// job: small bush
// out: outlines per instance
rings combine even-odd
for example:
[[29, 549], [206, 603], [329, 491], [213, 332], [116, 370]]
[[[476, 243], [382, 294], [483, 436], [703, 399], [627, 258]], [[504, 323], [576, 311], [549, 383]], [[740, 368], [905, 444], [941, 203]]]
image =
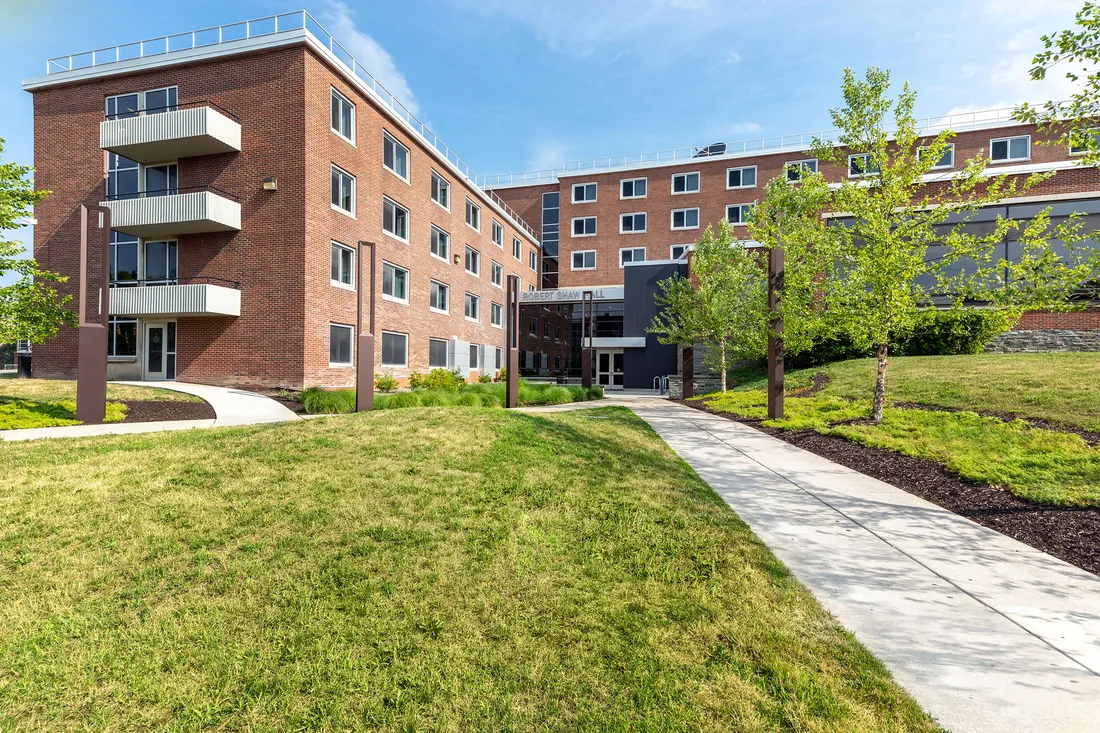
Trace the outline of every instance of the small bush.
[[398, 383], [391, 373], [386, 373], [377, 375], [374, 382], [375, 389], [382, 392], [387, 393], [395, 391], [397, 389]]
[[450, 400], [441, 392], [437, 390], [423, 390], [417, 392], [419, 402], [419, 406], [428, 407], [433, 407], [446, 406], [450, 404]]
[[431, 370], [427, 376], [423, 378], [422, 382], [419, 386], [429, 390], [440, 390], [456, 392], [463, 387], [466, 383], [457, 369], [452, 371], [440, 368], [436, 368]]
[[568, 386], [567, 388], [571, 395], [574, 402], [586, 401], [590, 399], [588, 391], [585, 387], [578, 385]]
[[316, 387], [311, 387], [302, 391], [301, 400], [308, 414], [340, 414], [354, 412], [356, 402], [354, 390], [327, 390]]
[[481, 395], [471, 392], [465, 392], [460, 394], [453, 404], [456, 406], [473, 407], [479, 407], [483, 404]]
[[507, 368], [501, 368], [499, 372], [497, 379], [498, 382], [502, 383], [506, 383], [507, 379]]
[[593, 400], [602, 399], [604, 396], [604, 390], [603, 386], [598, 385], [594, 385], [588, 388], [588, 399]]
[[493, 379], [491, 375], [487, 374], [480, 374], [478, 378], [478, 382], [484, 384], [492, 383]]
[[424, 382], [425, 376], [416, 371], [412, 371], [408, 376], [408, 386], [413, 390], [425, 387]]

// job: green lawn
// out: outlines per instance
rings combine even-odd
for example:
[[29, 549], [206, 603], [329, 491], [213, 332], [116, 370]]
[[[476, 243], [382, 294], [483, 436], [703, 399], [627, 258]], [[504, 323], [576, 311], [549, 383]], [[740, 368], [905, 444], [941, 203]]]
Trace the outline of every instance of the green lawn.
[[0, 446], [5, 467], [0, 516], [0, 729], [197, 730], [680, 730], [922, 731], [936, 728], [869, 653], [835, 623], [718, 497], [637, 418], [621, 407], [550, 415], [435, 408], [332, 417], [283, 425]]
[[[71, 380], [25, 379], [5, 378], [0, 381], [0, 430], [22, 428], [36, 428], [80, 424], [75, 415], [76, 382]], [[202, 401], [198, 397], [170, 390], [117, 384], [108, 384], [107, 394], [108, 400], [105, 422], [117, 422], [125, 419], [126, 409], [118, 400], [190, 401]]]

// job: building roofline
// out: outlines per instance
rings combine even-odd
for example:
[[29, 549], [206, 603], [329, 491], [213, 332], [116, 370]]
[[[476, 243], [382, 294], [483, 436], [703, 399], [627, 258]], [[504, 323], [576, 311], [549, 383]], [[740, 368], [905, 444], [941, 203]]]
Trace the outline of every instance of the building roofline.
[[[476, 196], [507, 221], [532, 243], [541, 248], [541, 242], [535, 231], [445, 144], [391, 93], [306, 11], [302, 10], [249, 21], [168, 36], [47, 60], [47, 75], [24, 80], [23, 89], [30, 92], [58, 85], [84, 82], [91, 79], [140, 72], [162, 67], [237, 55], [293, 45], [306, 45], [377, 105], [382, 112], [415, 138], [419, 138], [430, 155], [455, 174], [469, 183]], [[227, 31], [236, 32], [243, 27], [244, 37], [224, 40]], [[136, 50], [137, 56], [123, 58]], [[280, 30], [280, 22], [289, 27]]]

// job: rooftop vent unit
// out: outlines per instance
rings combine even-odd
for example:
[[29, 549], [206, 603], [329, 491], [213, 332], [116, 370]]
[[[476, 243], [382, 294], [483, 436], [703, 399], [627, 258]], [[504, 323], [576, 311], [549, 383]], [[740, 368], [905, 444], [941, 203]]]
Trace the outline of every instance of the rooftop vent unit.
[[726, 143], [715, 143], [703, 148], [698, 149], [694, 156], [695, 158], [722, 155], [726, 153]]

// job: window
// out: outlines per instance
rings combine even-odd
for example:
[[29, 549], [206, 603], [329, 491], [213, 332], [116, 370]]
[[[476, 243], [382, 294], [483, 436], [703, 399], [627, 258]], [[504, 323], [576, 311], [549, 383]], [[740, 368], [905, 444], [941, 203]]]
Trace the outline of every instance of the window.
[[429, 338], [429, 368], [448, 368], [448, 359], [449, 345], [447, 340], [434, 338]]
[[330, 280], [333, 285], [354, 289], [354, 250], [337, 242], [331, 241], [331, 271]]
[[448, 233], [440, 229], [432, 224], [431, 231], [430, 253], [434, 256], [445, 261], [449, 261], [450, 245], [450, 238]]
[[492, 223], [492, 234], [491, 234], [493, 243], [499, 247], [503, 248], [504, 228], [500, 223], [494, 220]]
[[991, 163], [1021, 160], [1028, 160], [1030, 156], [1030, 135], [995, 139], [991, 140]]
[[625, 179], [620, 181], [620, 199], [646, 198], [647, 193], [647, 177], [632, 179]]
[[[955, 147], [954, 143], [947, 145], [940, 159], [932, 168], [933, 170], [937, 169], [954, 168], [954, 155]], [[928, 147], [922, 147], [918, 149], [918, 158], [922, 157]]]
[[465, 268], [466, 272], [476, 276], [480, 276], [480, 253], [475, 249], [467, 245], [465, 251]]
[[596, 226], [597, 220], [595, 216], [588, 217], [572, 218], [572, 234], [574, 237], [593, 236], [596, 234]]
[[108, 349], [107, 356], [112, 357], [137, 357], [137, 319], [117, 317], [109, 317]]
[[683, 229], [695, 229], [699, 227], [699, 208], [691, 208], [687, 209], [672, 210], [672, 230]]
[[176, 241], [145, 241], [144, 246], [144, 283], [151, 286], [160, 285], [173, 285], [177, 283], [177, 254], [178, 250]]
[[400, 143], [388, 133], [384, 133], [384, 142], [383, 161], [384, 167], [392, 172], [404, 181], [409, 182], [409, 149]]
[[429, 302], [430, 310], [445, 314], [449, 312], [449, 305], [448, 301], [449, 291], [449, 285], [433, 280], [430, 283], [430, 289]]
[[534, 317], [530, 317], [529, 320], [529, 328], [528, 326], [529, 335], [534, 336], [538, 336], [538, 318]]
[[408, 303], [409, 270], [383, 261], [382, 274], [382, 294], [384, 299]]
[[409, 211], [389, 198], [383, 197], [383, 227], [384, 231], [398, 239], [408, 242], [408, 223]]
[[178, 193], [178, 167], [176, 163], [144, 166], [144, 191], [146, 196], [157, 196], [174, 195]]
[[382, 331], [381, 338], [381, 362], [383, 366], [404, 367], [408, 365], [408, 334]]
[[726, 206], [726, 218], [731, 224], [738, 225], [742, 225], [748, 222], [754, 208], [754, 204], [735, 204]]
[[152, 90], [144, 92], [143, 106], [143, 110], [146, 115], [163, 113], [177, 110], [178, 94], [178, 88], [174, 86], [170, 87]]
[[503, 305], [492, 301], [491, 306], [491, 326], [499, 328], [502, 328], [503, 312]]
[[140, 93], [111, 96], [106, 98], [106, 115], [108, 119], [115, 119], [135, 117], [138, 116], [140, 108]]
[[590, 270], [596, 268], [596, 250], [588, 250], [586, 251], [576, 251], [572, 253], [571, 270]]
[[335, 133], [354, 144], [355, 140], [354, 121], [355, 106], [345, 97], [336, 90], [332, 88], [331, 93], [331, 130]]
[[547, 320], [543, 320], [543, 338], [549, 339], [551, 335], [551, 323]]
[[646, 230], [646, 213], [638, 213], [622, 214], [620, 218], [620, 233], [644, 233]]
[[474, 229], [480, 231], [480, 207], [467, 198], [466, 201], [466, 223]]
[[572, 187], [572, 203], [584, 203], [596, 201], [597, 195], [597, 184], [593, 182], [587, 183], [574, 184]]
[[350, 174], [336, 166], [332, 164], [331, 187], [331, 200], [332, 208], [346, 213], [355, 217], [355, 178]]
[[646, 251], [645, 247], [637, 247], [635, 248], [623, 248], [619, 250], [620, 269], [627, 263], [636, 262], [644, 262], [646, 259]]
[[106, 114], [108, 119], [116, 119], [133, 117], [143, 114], [147, 115], [163, 113], [178, 110], [178, 87], [172, 86], [135, 93], [106, 97]]
[[808, 159], [799, 161], [789, 161], [784, 164], [784, 169], [786, 172], [786, 179], [791, 182], [796, 182], [801, 181], [803, 177], [809, 174], [817, 173], [818, 169], [818, 163], [817, 159]]
[[107, 199], [114, 200], [136, 198], [140, 191], [140, 167], [138, 163], [113, 153], [109, 153], [107, 171]]
[[465, 295], [465, 318], [469, 320], [475, 321], [479, 320], [479, 310], [480, 300], [478, 296], [467, 292]]
[[1071, 134], [1071, 142], [1068, 153], [1072, 156], [1084, 155], [1090, 151], [1100, 149], [1100, 130], [1095, 129], [1091, 129], [1083, 133]]
[[139, 241], [137, 237], [112, 231], [110, 246], [110, 283], [112, 287], [119, 286], [136, 285], [139, 279], [138, 268], [138, 257]]
[[727, 169], [727, 189], [744, 188], [755, 187], [757, 178], [757, 166], [747, 166]]
[[330, 366], [344, 366], [352, 364], [352, 350], [353, 326], [330, 323], [330, 351], [329, 360]]
[[698, 172], [690, 173], [676, 174], [672, 176], [672, 194], [683, 194], [699, 192], [700, 188], [700, 175]]
[[522, 260], [522, 241], [518, 238], [514, 238], [512, 245], [512, 253], [514, 258], [518, 260]]
[[431, 199], [450, 212], [450, 186], [449, 182], [433, 170], [431, 176]]
[[670, 246], [670, 258], [674, 260], [678, 260], [684, 257], [688, 252], [692, 251], [694, 244], [675, 244]]
[[530, 250], [528, 254], [528, 265], [531, 270], [537, 271], [537, 258], [536, 254], [534, 250]]
[[480, 349], [478, 344], [470, 344], [469, 351], [469, 361], [470, 369], [480, 371]]
[[503, 279], [503, 266], [494, 260], [491, 264], [491, 283], [495, 286], [502, 287]]
[[872, 161], [869, 154], [857, 154], [848, 156], [848, 177], [862, 177], [876, 174], [880, 172], [879, 166]]
[[495, 363], [495, 368], [499, 370], [502, 365], [502, 348], [496, 348]]

